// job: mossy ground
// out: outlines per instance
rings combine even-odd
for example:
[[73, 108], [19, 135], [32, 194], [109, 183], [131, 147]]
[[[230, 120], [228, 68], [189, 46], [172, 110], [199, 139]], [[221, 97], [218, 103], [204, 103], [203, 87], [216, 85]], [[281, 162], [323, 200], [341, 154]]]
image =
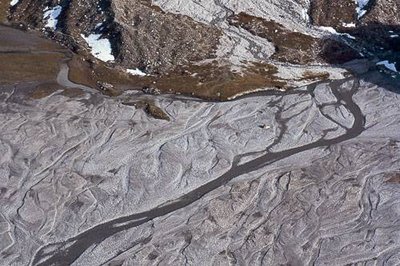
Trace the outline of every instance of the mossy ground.
[[[269, 88], [288, 89], [287, 81], [279, 77], [277, 68], [271, 64], [243, 62], [244, 67], [240, 72], [231, 69], [229, 65], [216, 61], [200, 64], [191, 64], [184, 66], [177, 66], [175, 70], [161, 75], [154, 75], [142, 77], [130, 75], [122, 68], [112, 64], [108, 64], [95, 60], [87, 52], [82, 50], [77, 53], [73, 53], [59, 46], [48, 40], [36, 37], [33, 41], [27, 41], [26, 38], [33, 38], [30, 33], [15, 30], [15, 34], [21, 34], [29, 37], [24, 38], [14, 36], [8, 37], [6, 42], [0, 43], [0, 80], [4, 83], [12, 83], [34, 81], [42, 83], [33, 97], [45, 96], [55, 91], [52, 86], [57, 87], [55, 82], [61, 64], [67, 61], [70, 69], [69, 78], [72, 82], [85, 85], [93, 88], [97, 88], [103, 93], [109, 96], [117, 96], [127, 89], [155, 88], [164, 93], [176, 93], [214, 100], [226, 100], [236, 95], [262, 88]], [[326, 73], [309, 73], [300, 78], [310, 80], [325, 78]], [[10, 52], [11, 47], [19, 47], [14, 51]], [[101, 84], [110, 84], [113, 86], [101, 86]]]

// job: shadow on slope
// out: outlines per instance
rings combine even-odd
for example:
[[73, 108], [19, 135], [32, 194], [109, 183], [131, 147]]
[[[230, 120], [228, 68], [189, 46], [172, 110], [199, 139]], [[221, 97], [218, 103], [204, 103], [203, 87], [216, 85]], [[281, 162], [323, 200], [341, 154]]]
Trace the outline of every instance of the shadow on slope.
[[[396, 25], [385, 25], [378, 23], [371, 23], [367, 25], [362, 25], [352, 28], [345, 28], [340, 33], [350, 34], [346, 36], [331, 36], [332, 40], [340, 38], [343, 43], [348, 46], [344, 49], [342, 45], [337, 47], [330, 45], [328, 40], [321, 51], [320, 55], [325, 61], [334, 65], [339, 64], [358, 76], [363, 80], [376, 84], [394, 92], [400, 93], [400, 26]], [[358, 51], [363, 58], [364, 64], [359, 64], [350, 61], [353, 59], [348, 52], [351, 48]]]

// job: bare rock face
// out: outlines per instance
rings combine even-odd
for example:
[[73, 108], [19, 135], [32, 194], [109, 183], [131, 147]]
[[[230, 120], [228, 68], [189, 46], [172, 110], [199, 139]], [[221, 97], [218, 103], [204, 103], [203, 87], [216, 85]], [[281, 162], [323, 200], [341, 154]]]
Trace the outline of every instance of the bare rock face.
[[119, 25], [119, 29], [121, 33], [121, 41], [117, 57], [117, 61], [126, 67], [136, 67], [151, 73], [164, 73], [179, 66], [187, 65], [193, 62], [215, 57], [215, 50], [218, 43], [220, 33], [217, 28], [208, 26], [194, 21], [190, 18], [185, 16], [164, 13], [161, 9], [151, 5], [150, 1], [114, 1], [113, 4], [115, 8], [116, 15], [115, 20]]
[[384, 25], [400, 25], [400, 19], [399, 15], [400, 9], [400, 2], [395, 0], [377, 0], [375, 1], [371, 1], [370, 7], [368, 11], [362, 21], [365, 24], [378, 22]]
[[[398, 23], [395, 11], [386, 10], [390, 4], [387, 0], [371, 1], [361, 7], [361, 1], [254, 1], [250, 2], [234, 1], [167, 1], [81, 0], [49, 1], [21, 0], [9, 10], [9, 20], [15, 23], [21, 23], [30, 28], [44, 30], [47, 36], [57, 40], [86, 58], [90, 58], [92, 54], [95, 58], [88, 59], [91, 66], [102, 65], [104, 61], [112, 73], [135, 69], [152, 76], [152, 82], [134, 77], [112, 80], [94, 67], [90, 73], [95, 73], [92, 80], [111, 83], [118, 87], [130, 83], [145, 87], [154, 86], [163, 91], [179, 92], [213, 98], [228, 98], [244, 92], [272, 88], [286, 89], [311, 83], [318, 80], [343, 78], [347, 71], [341, 64], [360, 58], [370, 58], [372, 54], [364, 53], [364, 46], [370, 43], [368, 39], [372, 35], [371, 25], [377, 24], [381, 26], [377, 32], [381, 33], [388, 24], [395, 27]], [[53, 27], [48, 23], [57, 8], [60, 12], [53, 20]], [[108, 49], [100, 51], [95, 49], [99, 42]], [[218, 78], [204, 79], [222, 71]], [[382, 13], [390, 12], [389, 18], [382, 19]], [[243, 80], [242, 76], [251, 76], [254, 81]], [[260, 65], [264, 69], [275, 69], [273, 71], [260, 72]], [[183, 80], [190, 80], [185, 88], [182, 84]], [[393, 3], [393, 10], [397, 8], [398, 3]], [[217, 88], [215, 83], [224, 84]], [[380, 44], [374, 43], [375, 48]]]
[[[385, 54], [387, 50], [397, 47], [398, 39], [394, 37], [398, 32], [399, 23], [397, 13], [398, 4], [388, 0], [370, 1], [327, 1], [323, 0], [303, 1], [254, 1], [250, 2], [234, 1], [173, 1], [73, 0], [40, 2], [35, 0], [21, 0], [10, 9], [9, 19], [15, 23], [22, 23], [27, 27], [44, 30], [47, 36], [57, 40], [88, 59], [91, 70], [86, 74], [93, 83], [102, 82], [112, 83], [117, 87], [124, 87], [128, 84], [145, 87], [153, 86], [164, 92], [176, 92], [214, 99], [231, 98], [246, 92], [275, 88], [286, 89], [311, 83], [319, 80], [343, 78], [349, 69], [341, 64], [359, 59], [378, 57], [383, 60], [389, 58], [396, 61], [397, 56]], [[144, 74], [151, 74], [153, 78], [141, 79], [120, 74], [130, 70], [139, 70]], [[62, 10], [49, 28], [49, 12], [55, 8]], [[109, 70], [95, 68], [105, 62]], [[97, 46], [108, 46], [100, 52]]]
[[251, 33], [252, 35], [260, 37], [267, 40], [275, 45], [275, 51], [271, 58], [284, 62], [295, 64], [305, 64], [318, 61], [317, 57], [319, 50], [318, 44], [319, 39], [309, 35], [297, 32], [294, 32], [283, 26], [283, 25], [272, 20], [266, 20], [260, 17], [255, 17], [242, 12], [236, 15], [232, 15], [227, 18], [228, 23], [233, 26], [243, 29]]
[[[180, 65], [185, 65], [192, 61], [197, 61], [207, 58], [211, 58], [218, 42], [219, 35], [218, 30], [195, 22], [189, 18], [178, 15], [166, 14], [160, 9], [152, 6], [149, 1], [116, 1], [98, 0], [88, 1], [75, 0], [61, 2], [62, 11], [57, 20], [56, 29], [63, 35], [67, 35], [67, 40], [80, 48], [88, 48], [81, 35], [87, 36], [92, 33], [99, 34], [110, 41], [115, 62], [127, 68], [139, 68], [152, 73], [169, 71]], [[39, 28], [46, 27], [43, 9], [50, 8], [57, 3], [37, 3], [37, 1], [21, 1], [11, 16], [12, 20], [24, 22], [30, 26]], [[62, 38], [65, 36], [56, 36], [56, 38]]]
[[357, 22], [357, 15], [356, 11], [357, 5], [357, 1], [340, 0], [336, 1], [322, 0], [312, 0], [311, 3], [310, 14], [312, 21], [314, 25], [324, 26], [328, 26], [336, 28], [340, 28], [353, 23]]

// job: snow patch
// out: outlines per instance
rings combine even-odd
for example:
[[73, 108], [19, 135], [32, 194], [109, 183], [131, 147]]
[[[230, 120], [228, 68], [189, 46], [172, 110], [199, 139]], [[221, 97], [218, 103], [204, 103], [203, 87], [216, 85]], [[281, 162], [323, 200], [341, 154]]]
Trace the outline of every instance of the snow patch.
[[319, 26], [318, 28], [324, 31], [331, 32], [329, 33], [335, 34], [337, 34], [335, 35], [339, 34], [333, 27]]
[[366, 14], [367, 11], [365, 9], [369, 2], [369, 0], [355, 0], [355, 4], [356, 3], [358, 7], [357, 6], [356, 11], [358, 15], [358, 19], [359, 19]]
[[81, 36], [87, 43], [91, 49], [91, 52], [93, 56], [105, 62], [116, 60], [112, 54], [111, 44], [108, 38], [101, 38], [101, 34], [90, 34], [90, 35], [86, 37], [82, 34], [81, 35]]
[[383, 60], [385, 61], [381, 61], [376, 64], [377, 65], [381, 65], [392, 71], [397, 72], [398, 72], [397, 67], [396, 69], [395, 63], [391, 63], [387, 60]]
[[11, 6], [16, 6], [14, 5], [18, 4], [19, 0], [12, 0], [10, 3]]
[[331, 33], [335, 35], [345, 36], [346, 37], [352, 39], [356, 39], [355, 37], [347, 33], [340, 33], [336, 31], [333, 27], [319, 26], [318, 28], [321, 30]]
[[311, 21], [310, 20], [309, 16], [308, 11], [307, 9], [302, 9], [301, 12], [302, 19], [307, 22]]
[[103, 26], [103, 22], [101, 22], [97, 24], [96, 23], [95, 30], [99, 29]]
[[356, 24], [354, 23], [342, 23], [342, 26], [348, 28], [352, 28], [356, 26]]
[[126, 72], [132, 75], [143, 76], [147, 76], [147, 74], [139, 69], [135, 68], [137, 69], [129, 69], [125, 70], [128, 71]]
[[44, 9], [44, 13], [43, 17], [46, 22], [45, 27], [55, 30], [58, 22], [58, 18], [61, 13], [62, 9], [63, 8], [59, 5], [56, 6], [52, 8], [47, 7]]

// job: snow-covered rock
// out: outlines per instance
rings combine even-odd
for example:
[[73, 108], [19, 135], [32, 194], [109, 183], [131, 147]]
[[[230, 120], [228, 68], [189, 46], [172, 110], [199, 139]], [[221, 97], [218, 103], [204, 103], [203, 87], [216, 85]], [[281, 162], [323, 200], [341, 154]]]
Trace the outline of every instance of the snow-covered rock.
[[93, 56], [105, 62], [111, 61], [115, 60], [114, 55], [113, 57], [112, 50], [110, 40], [106, 38], [101, 38], [101, 34], [91, 34], [88, 36], [84, 36], [82, 33], [81, 37], [86, 41], [88, 45], [91, 49], [91, 52]]
[[60, 15], [62, 11], [62, 7], [59, 5], [56, 6], [51, 8], [50, 7], [46, 7], [44, 10], [44, 13], [43, 18], [45, 22], [46, 20], [45, 27], [55, 30], [57, 26], [58, 22], [58, 18]]

